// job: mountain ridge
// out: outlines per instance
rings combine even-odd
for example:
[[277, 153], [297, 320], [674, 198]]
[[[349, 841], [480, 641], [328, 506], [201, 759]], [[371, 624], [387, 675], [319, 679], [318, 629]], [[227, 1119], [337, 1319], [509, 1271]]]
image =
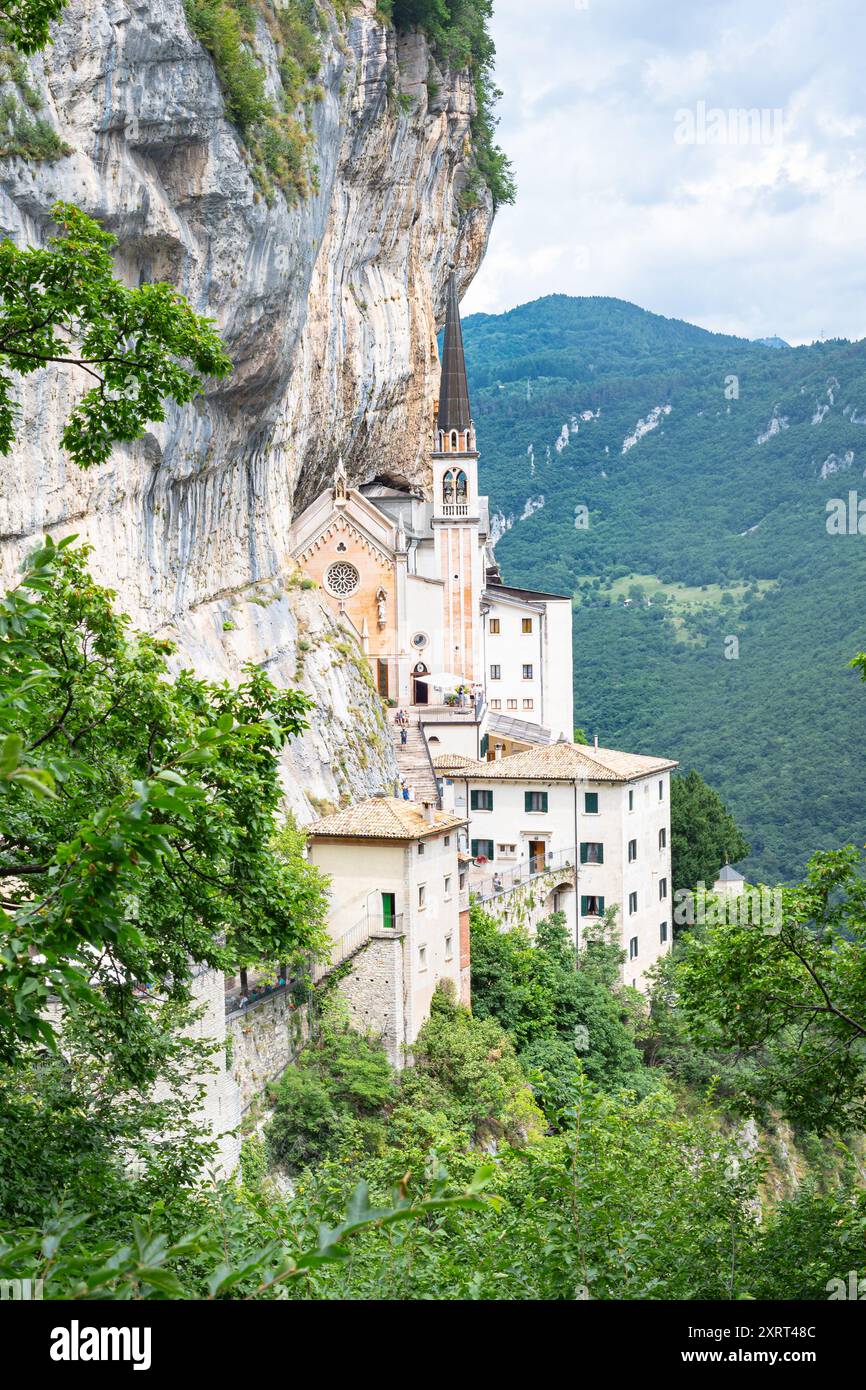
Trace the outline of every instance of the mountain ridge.
[[484, 489], [490, 496], [500, 562], [511, 580], [575, 592], [576, 722], [609, 741], [678, 758], [718, 785], [753, 844], [747, 872], [768, 880], [796, 878], [812, 850], [866, 837], [859, 805], [858, 762], [845, 743], [866, 741], [866, 702], [847, 663], [864, 644], [860, 612], [866, 576], [866, 536], [830, 534], [828, 506], [866, 487], [866, 343], [835, 340], [782, 351], [677, 322], [607, 297], [549, 296], [501, 316], [468, 316], [464, 327]]

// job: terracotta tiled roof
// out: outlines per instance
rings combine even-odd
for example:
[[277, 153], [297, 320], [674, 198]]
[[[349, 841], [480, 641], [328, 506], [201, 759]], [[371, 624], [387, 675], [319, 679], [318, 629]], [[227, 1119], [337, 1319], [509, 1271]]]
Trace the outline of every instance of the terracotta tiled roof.
[[415, 840], [454, 829], [466, 823], [466, 818], [447, 812], [436, 810], [430, 823], [423, 805], [396, 798], [377, 797], [365, 800], [316, 821], [304, 829], [309, 838], [359, 838], [405, 840]]
[[559, 742], [536, 747], [489, 762], [465, 762], [461, 770], [463, 776], [475, 780], [517, 780], [572, 781], [576, 778], [607, 782], [624, 782], [676, 767], [677, 763], [673, 760], [646, 756], [615, 750]]
[[449, 753], [442, 753], [432, 758], [435, 771], [458, 771], [468, 767], [473, 768], [479, 765], [476, 761], [461, 754]]

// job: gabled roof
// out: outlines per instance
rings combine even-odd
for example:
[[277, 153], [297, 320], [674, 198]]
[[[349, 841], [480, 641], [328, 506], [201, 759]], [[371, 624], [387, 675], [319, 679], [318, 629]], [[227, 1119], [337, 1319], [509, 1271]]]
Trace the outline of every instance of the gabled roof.
[[626, 782], [676, 767], [677, 763], [672, 760], [628, 753], [618, 750], [591, 747], [562, 742], [536, 747], [489, 762], [467, 762], [461, 770], [463, 776], [475, 780], [510, 780], [573, 781], [577, 779], [605, 782]]
[[446, 294], [446, 319], [443, 344], [437, 427], [445, 431], [466, 431], [471, 423], [471, 417], [456, 277], [453, 270], [449, 276]]
[[434, 755], [432, 759], [435, 771], [459, 771], [467, 767], [474, 768], [479, 764], [473, 759], [457, 753], [445, 753]]
[[359, 802], [352, 806], [317, 820], [304, 829], [309, 839], [331, 838], [403, 840], [410, 841], [437, 835], [465, 824], [466, 818], [447, 812], [435, 810], [430, 821], [423, 805], [399, 798], [377, 797]]
[[728, 882], [745, 882], [744, 876], [731, 865], [727, 864], [720, 870], [717, 881]]

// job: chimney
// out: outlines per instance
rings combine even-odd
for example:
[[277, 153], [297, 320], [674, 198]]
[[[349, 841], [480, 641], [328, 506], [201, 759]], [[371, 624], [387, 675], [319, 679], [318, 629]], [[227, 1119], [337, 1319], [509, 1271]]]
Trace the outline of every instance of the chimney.
[[427, 823], [431, 826], [435, 824], [435, 807], [433, 803], [426, 800], [423, 804], [424, 813]]
[[599, 746], [597, 733], [594, 737], [594, 750], [597, 751]]

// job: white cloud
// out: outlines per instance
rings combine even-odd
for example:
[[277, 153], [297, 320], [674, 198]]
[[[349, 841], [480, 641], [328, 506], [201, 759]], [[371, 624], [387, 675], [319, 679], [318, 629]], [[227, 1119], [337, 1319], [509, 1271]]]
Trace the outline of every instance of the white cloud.
[[[519, 202], [499, 212], [486, 261], [465, 300], [464, 311], [499, 311], [549, 293], [614, 295], [712, 329], [756, 337], [776, 333], [795, 343], [821, 336], [866, 337], [862, 232], [866, 210], [866, 107], [860, 70], [866, 27], [862, 0], [785, 0], [771, 7], [735, 0], [695, 7], [693, 0], [667, 0], [663, 7], [636, 0], [590, 0], [586, 9], [570, 0], [495, 0], [494, 33], [498, 51], [497, 80], [504, 91], [500, 140], [515, 162]], [[676, 143], [677, 112], [704, 109], [782, 111], [784, 124], [771, 143]]]

